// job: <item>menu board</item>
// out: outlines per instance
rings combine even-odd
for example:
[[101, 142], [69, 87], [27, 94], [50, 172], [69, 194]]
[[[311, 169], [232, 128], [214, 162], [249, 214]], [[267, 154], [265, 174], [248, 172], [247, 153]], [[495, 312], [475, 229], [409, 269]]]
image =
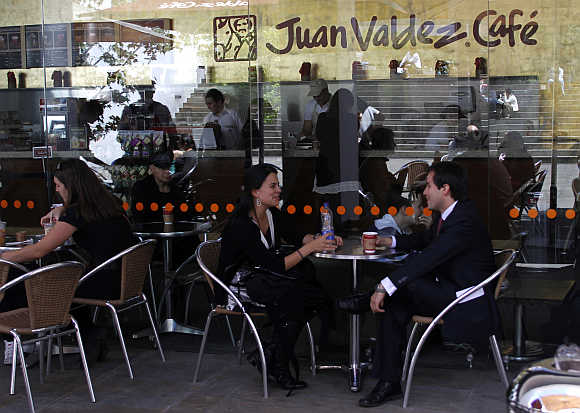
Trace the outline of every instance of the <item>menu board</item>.
[[41, 25], [33, 25], [25, 26], [26, 64], [26, 68], [43, 67], [42, 54], [44, 45], [44, 65], [47, 67], [61, 67], [70, 66], [68, 56], [68, 41], [70, 34], [70, 25], [66, 24], [53, 24], [49, 25], [44, 25], [44, 37]]
[[163, 43], [169, 41], [164, 37], [157, 34], [158, 33], [162, 34], [167, 30], [171, 30], [171, 19], [154, 19], [150, 20], [136, 20], [124, 21], [121, 23], [120, 34], [120, 42], [147, 43]]
[[14, 69], [22, 67], [22, 59], [21, 30], [20, 26], [12, 26], [8, 27], [0, 27], [0, 69]]
[[115, 24], [111, 22], [92, 22], [88, 23], [72, 23], [72, 62], [74, 66], [88, 66], [92, 64], [88, 59], [87, 55], [89, 50], [94, 44], [101, 43], [110, 43], [115, 42]]

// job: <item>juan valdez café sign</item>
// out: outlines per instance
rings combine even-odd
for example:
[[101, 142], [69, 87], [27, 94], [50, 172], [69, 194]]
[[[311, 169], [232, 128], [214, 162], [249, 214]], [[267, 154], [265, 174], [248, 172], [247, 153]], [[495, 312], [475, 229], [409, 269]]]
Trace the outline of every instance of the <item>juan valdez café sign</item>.
[[[389, 22], [380, 22], [376, 15], [372, 17], [366, 29], [362, 29], [357, 18], [353, 16], [350, 21], [350, 29], [357, 44], [361, 51], [366, 51], [370, 46], [379, 47], [387, 47], [391, 44], [394, 49], [399, 49], [409, 44], [414, 47], [419, 43], [428, 45], [432, 44], [436, 50], [467, 38], [464, 45], [470, 48], [469, 34], [459, 21], [444, 25], [437, 25], [433, 20], [417, 21], [416, 14], [411, 14], [407, 21], [399, 20], [397, 16], [392, 16]], [[537, 40], [533, 38], [539, 28], [539, 24], [534, 20], [538, 14], [537, 9], [526, 15], [519, 9], [513, 9], [507, 14], [500, 14], [495, 10], [490, 9], [479, 13], [473, 21], [471, 35], [474, 41], [485, 47], [499, 47], [506, 38], [510, 47], [514, 47], [519, 42], [530, 46], [537, 45]], [[346, 49], [348, 44], [347, 26], [329, 26], [323, 25], [314, 30], [300, 25], [301, 17], [295, 17], [277, 24], [275, 28], [286, 32], [286, 44], [280, 47], [268, 42], [265, 46], [272, 52], [278, 54], [287, 54], [294, 49], [313, 48], [340, 47]], [[487, 30], [488, 20], [491, 24]]]

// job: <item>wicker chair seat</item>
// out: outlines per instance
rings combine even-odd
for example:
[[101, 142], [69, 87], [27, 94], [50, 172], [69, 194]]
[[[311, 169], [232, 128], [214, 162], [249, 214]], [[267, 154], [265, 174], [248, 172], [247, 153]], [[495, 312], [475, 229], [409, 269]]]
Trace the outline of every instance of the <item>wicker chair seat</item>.
[[[244, 314], [241, 311], [229, 310], [223, 307], [216, 307], [214, 311], [218, 314], [223, 315], [233, 315], [240, 316]], [[249, 312], [250, 316], [255, 317], [265, 317], [267, 313], [259, 312]]]
[[[419, 315], [413, 315], [411, 320], [415, 323], [422, 324], [429, 324], [433, 321], [434, 317], [423, 316]], [[440, 325], [444, 324], [444, 320], [440, 319], [437, 324]]]
[[[31, 325], [30, 313], [28, 308], [22, 308], [2, 313], [0, 313], [0, 333], [9, 334], [11, 330], [16, 330], [17, 333], [21, 335], [30, 335], [34, 334]], [[70, 322], [70, 315], [67, 316], [67, 321]]]
[[92, 305], [97, 306], [105, 307], [108, 302], [114, 306], [118, 306], [123, 304], [127, 301], [118, 299], [114, 300], [109, 300], [89, 298], [75, 297], [72, 302], [76, 304]]

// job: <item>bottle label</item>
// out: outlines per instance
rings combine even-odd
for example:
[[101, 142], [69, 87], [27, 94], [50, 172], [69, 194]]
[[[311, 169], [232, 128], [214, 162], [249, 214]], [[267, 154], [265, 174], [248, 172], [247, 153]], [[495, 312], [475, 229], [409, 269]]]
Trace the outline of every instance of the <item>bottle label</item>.
[[322, 229], [321, 233], [323, 237], [327, 235], [328, 234], [332, 234], [326, 239], [331, 240], [335, 240], [334, 234], [334, 230], [332, 229]]

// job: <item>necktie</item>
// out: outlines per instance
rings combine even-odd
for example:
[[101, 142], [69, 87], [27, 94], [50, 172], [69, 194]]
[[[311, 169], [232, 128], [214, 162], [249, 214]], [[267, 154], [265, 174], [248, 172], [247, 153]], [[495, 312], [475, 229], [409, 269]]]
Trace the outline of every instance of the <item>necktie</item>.
[[436, 234], [436, 236], [438, 236], [440, 232], [442, 226], [443, 220], [441, 217], [438, 223]]

